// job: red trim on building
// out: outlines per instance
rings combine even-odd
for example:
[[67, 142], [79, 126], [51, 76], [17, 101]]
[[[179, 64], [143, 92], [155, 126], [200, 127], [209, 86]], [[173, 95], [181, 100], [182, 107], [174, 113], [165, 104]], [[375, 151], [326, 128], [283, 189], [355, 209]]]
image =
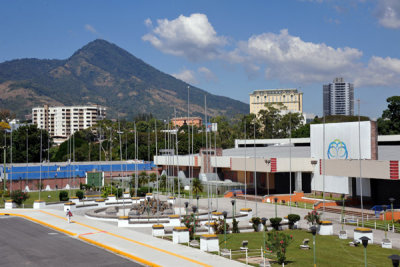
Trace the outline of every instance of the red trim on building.
[[390, 161], [390, 179], [399, 179], [399, 161]]
[[274, 173], [277, 171], [277, 162], [276, 158], [271, 158], [271, 172]]

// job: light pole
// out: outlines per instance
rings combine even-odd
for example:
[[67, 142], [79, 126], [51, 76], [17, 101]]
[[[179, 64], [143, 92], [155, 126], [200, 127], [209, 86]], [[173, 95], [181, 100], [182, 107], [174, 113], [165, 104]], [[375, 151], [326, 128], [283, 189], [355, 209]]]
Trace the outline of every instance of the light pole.
[[390, 203], [391, 201], [391, 206], [392, 220], [392, 225], [394, 225], [394, 209], [393, 208], [395, 199], [392, 197], [390, 198], [389, 199]]
[[364, 247], [364, 253], [365, 267], [367, 267], [367, 249], [368, 243], [370, 239], [371, 238], [369, 238], [365, 236], [364, 236], [360, 238]]
[[265, 265], [265, 260], [266, 256], [265, 258], [266, 250], [266, 224], [267, 218], [263, 217], [262, 219], [261, 217], [261, 221], [263, 226], [263, 249], [264, 267]]
[[236, 201], [235, 200], [231, 200], [232, 208], [233, 220], [231, 221], [235, 220], [235, 203]]
[[150, 199], [152, 198], [148, 197], [147, 198], [147, 205], [146, 210], [147, 208], [148, 222], [149, 222], [150, 207]]
[[314, 263], [314, 267], [316, 267], [316, 234], [317, 230], [316, 226], [313, 225], [310, 229], [313, 236], [313, 251]]
[[386, 213], [387, 207], [385, 204], [383, 207], [384, 215], [383, 213], [384, 217], [384, 226], [385, 230], [384, 231], [385, 235], [385, 239], [387, 239], [387, 233], [386, 218]]
[[223, 211], [224, 223], [224, 241], [225, 249], [227, 249], [227, 245], [226, 230], [226, 224], [227, 212], [225, 211]]
[[200, 196], [198, 195], [196, 196], [197, 202], [197, 207], [199, 207], [199, 200]]
[[193, 231], [193, 238], [194, 238], [196, 230], [196, 214], [197, 208], [196, 206], [192, 206], [193, 216], [193, 228], [194, 226]]
[[189, 202], [184, 202], [185, 207], [186, 215], [188, 215], [188, 208]]
[[400, 256], [396, 254], [394, 254], [387, 257], [392, 260], [392, 263], [393, 267], [398, 267], [399, 265], [400, 260]]
[[277, 216], [277, 204], [278, 198], [275, 197], [274, 199], [275, 203], [275, 219]]
[[342, 212], [341, 217], [342, 231], [344, 230], [344, 218], [345, 202], [345, 195], [343, 194], [341, 195], [342, 199]]

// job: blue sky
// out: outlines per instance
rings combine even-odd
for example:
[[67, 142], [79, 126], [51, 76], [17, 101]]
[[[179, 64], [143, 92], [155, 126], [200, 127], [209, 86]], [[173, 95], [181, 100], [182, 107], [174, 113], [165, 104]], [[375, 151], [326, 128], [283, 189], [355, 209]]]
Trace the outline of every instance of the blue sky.
[[304, 111], [320, 115], [322, 111], [322, 85], [331, 81], [337, 76], [342, 76], [356, 86], [356, 98], [361, 98], [361, 113], [374, 118], [381, 116], [382, 110], [387, 107], [386, 98], [400, 93], [400, 0], [337, 0], [203, 1], [27, 1], [3, 0], [0, 4], [0, 62], [18, 58], [67, 58], [75, 51], [98, 37], [112, 42], [164, 72], [171, 74], [211, 93], [227, 96], [249, 103], [249, 93], [256, 89], [299, 88], [304, 94]]

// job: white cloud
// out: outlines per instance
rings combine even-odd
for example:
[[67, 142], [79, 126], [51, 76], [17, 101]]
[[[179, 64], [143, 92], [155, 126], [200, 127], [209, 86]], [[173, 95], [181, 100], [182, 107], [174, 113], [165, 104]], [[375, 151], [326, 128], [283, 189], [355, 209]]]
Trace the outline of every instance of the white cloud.
[[381, 25], [387, 28], [400, 28], [400, 1], [398, 0], [379, 0], [377, 6], [376, 10], [376, 14]]
[[[241, 42], [236, 50], [230, 53], [230, 60], [243, 63], [247, 65], [256, 64], [266, 66], [265, 72], [267, 79], [277, 79], [285, 81], [300, 82], [306, 83], [318, 81], [331, 80], [333, 76], [341, 74], [345, 71], [355, 67], [354, 61], [359, 59], [362, 55], [362, 52], [353, 48], [334, 48], [322, 43], [305, 42], [298, 37], [290, 35], [287, 30], [281, 30], [280, 34], [267, 33], [251, 36], [247, 42]], [[252, 69], [257, 70], [253, 65]]]
[[84, 26], [85, 30], [86, 30], [94, 34], [98, 34], [97, 30], [91, 25], [89, 24], [87, 24]]
[[145, 25], [149, 27], [153, 26], [152, 25], [152, 22], [150, 18], [147, 18], [144, 22]]
[[354, 83], [359, 86], [391, 86], [400, 84], [400, 59], [388, 57], [385, 58], [373, 56], [369, 61], [367, 67], [359, 69], [355, 75]]
[[198, 72], [201, 76], [202, 79], [208, 82], [215, 82], [219, 79], [217, 77], [212, 71], [205, 67], [200, 67], [199, 69], [198, 67]]
[[189, 84], [197, 84], [198, 82], [193, 71], [186, 69], [185, 69], [181, 71], [182, 72], [172, 74], [175, 78], [179, 79]]
[[173, 20], [163, 19], [157, 20], [157, 26], [149, 33], [143, 36], [142, 39], [151, 43], [155, 47], [165, 53], [188, 58], [189, 60], [196, 61], [207, 59], [215, 59], [220, 53], [219, 49], [224, 46], [227, 42], [226, 38], [222, 36], [218, 36], [212, 25], [210, 24], [206, 15], [197, 13], [191, 15], [188, 17], [181, 15], [177, 18]]

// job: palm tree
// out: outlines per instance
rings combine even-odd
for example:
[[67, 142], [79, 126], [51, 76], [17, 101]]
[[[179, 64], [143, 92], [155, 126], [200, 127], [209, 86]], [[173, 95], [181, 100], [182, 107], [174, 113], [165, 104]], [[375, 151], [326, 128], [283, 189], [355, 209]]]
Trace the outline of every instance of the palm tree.
[[144, 171], [143, 171], [139, 174], [138, 179], [138, 186], [141, 187], [148, 182], [148, 176], [146, 172]]
[[192, 182], [192, 190], [194, 195], [198, 195], [199, 193], [203, 192], [203, 186], [199, 178], [194, 178]]

